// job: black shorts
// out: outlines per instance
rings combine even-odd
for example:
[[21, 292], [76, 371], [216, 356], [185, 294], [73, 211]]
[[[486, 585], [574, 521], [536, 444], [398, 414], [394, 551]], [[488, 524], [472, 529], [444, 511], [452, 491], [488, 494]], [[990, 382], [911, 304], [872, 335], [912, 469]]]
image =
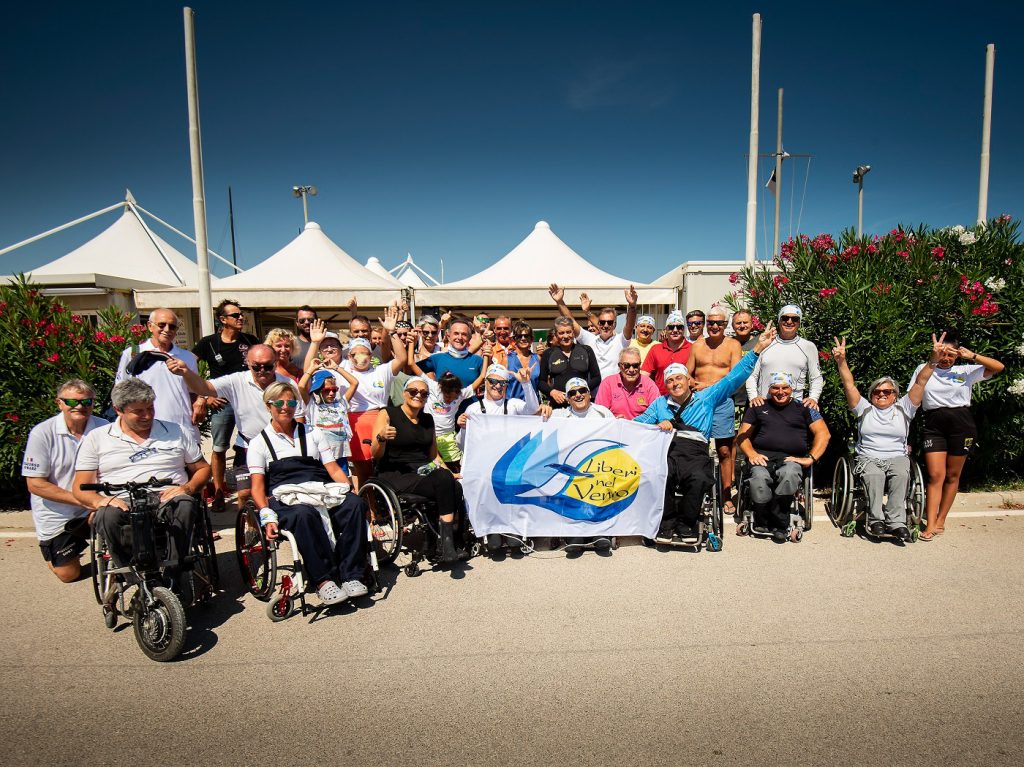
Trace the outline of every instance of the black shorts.
[[968, 456], [977, 441], [977, 429], [973, 415], [968, 407], [942, 407], [924, 411], [923, 452], [943, 452], [953, 456]]
[[[80, 520], [72, 520], [66, 525], [65, 530], [49, 540], [40, 542], [39, 544], [44, 560], [51, 563], [55, 567], [60, 567], [79, 560], [82, 553], [88, 546], [89, 527], [83, 516]], [[67, 531], [70, 527], [72, 532]]]
[[234, 456], [232, 465], [234, 470], [237, 490], [249, 490], [251, 487], [251, 480], [247, 462], [247, 447], [240, 447], [236, 445], [234, 448]]

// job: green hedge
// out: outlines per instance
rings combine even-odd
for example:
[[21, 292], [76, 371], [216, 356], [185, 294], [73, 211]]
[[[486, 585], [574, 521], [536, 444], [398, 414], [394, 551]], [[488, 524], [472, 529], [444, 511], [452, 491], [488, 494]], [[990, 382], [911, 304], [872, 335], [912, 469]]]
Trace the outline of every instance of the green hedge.
[[774, 318], [783, 304], [797, 303], [805, 310], [801, 333], [818, 346], [825, 383], [820, 405], [833, 434], [833, 454], [851, 437], [853, 423], [830, 352], [834, 335], [848, 338], [848, 360], [860, 387], [883, 375], [892, 375], [904, 390], [914, 369], [929, 356], [932, 332], [951, 326], [960, 331], [964, 347], [1000, 360], [1008, 367], [1002, 375], [974, 388], [974, 408], [980, 432], [977, 454], [969, 464], [972, 479], [998, 482], [1024, 474], [1024, 333], [1020, 322], [1024, 306], [1024, 246], [1018, 240], [1019, 225], [1004, 215], [981, 226], [937, 229], [899, 227], [884, 236], [856, 238], [851, 230], [843, 233], [837, 241], [826, 233], [813, 238], [803, 235], [784, 243], [773, 263], [747, 267], [730, 278], [736, 289], [722, 300], [730, 309], [749, 308], [757, 317], [756, 325]]
[[99, 415], [106, 408], [119, 357], [124, 348], [145, 338], [147, 334], [144, 326], [135, 324], [130, 316], [115, 308], [102, 309], [96, 323], [73, 313], [61, 301], [44, 295], [40, 287], [32, 285], [21, 275], [0, 287], [0, 394], [0, 485], [4, 507], [25, 507], [26, 493], [24, 481], [20, 478], [20, 466], [28, 433], [34, 425], [58, 412], [55, 402], [56, 387], [67, 378], [80, 378], [92, 384], [100, 399], [93, 410]]

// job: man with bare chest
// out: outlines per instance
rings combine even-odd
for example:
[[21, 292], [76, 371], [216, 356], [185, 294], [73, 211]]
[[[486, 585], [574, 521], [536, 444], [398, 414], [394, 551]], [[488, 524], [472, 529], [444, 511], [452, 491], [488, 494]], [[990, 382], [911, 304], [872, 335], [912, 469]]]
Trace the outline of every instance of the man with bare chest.
[[[715, 307], [706, 316], [707, 336], [693, 344], [690, 357], [695, 390], [707, 388], [725, 377], [740, 360], [743, 354], [740, 342], [725, 336], [727, 318], [724, 310]], [[711, 434], [718, 454], [724, 492], [725, 513], [734, 513], [734, 506], [731, 500], [734, 469], [734, 447], [735, 421], [733, 400], [729, 398], [723, 401], [715, 410]]]

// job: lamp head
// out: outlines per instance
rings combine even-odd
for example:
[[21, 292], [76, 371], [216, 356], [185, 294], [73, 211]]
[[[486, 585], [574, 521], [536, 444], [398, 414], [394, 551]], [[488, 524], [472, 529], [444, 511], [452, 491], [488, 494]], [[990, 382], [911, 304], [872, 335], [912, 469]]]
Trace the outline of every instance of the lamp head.
[[853, 174], [853, 183], [860, 183], [865, 175], [871, 170], [871, 165], [859, 165], [855, 170]]
[[293, 196], [297, 198], [301, 197], [301, 192], [300, 187], [296, 186], [293, 186]]

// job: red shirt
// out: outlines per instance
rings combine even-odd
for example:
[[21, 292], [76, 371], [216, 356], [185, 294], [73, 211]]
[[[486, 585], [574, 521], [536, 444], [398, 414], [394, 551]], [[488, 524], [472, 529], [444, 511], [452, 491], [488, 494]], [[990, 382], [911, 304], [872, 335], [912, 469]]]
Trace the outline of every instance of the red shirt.
[[641, 369], [649, 373], [657, 386], [661, 395], [668, 393], [664, 383], [664, 371], [667, 366], [673, 363], [687, 365], [692, 344], [685, 340], [678, 350], [673, 352], [661, 343], [655, 344], [646, 356]]

